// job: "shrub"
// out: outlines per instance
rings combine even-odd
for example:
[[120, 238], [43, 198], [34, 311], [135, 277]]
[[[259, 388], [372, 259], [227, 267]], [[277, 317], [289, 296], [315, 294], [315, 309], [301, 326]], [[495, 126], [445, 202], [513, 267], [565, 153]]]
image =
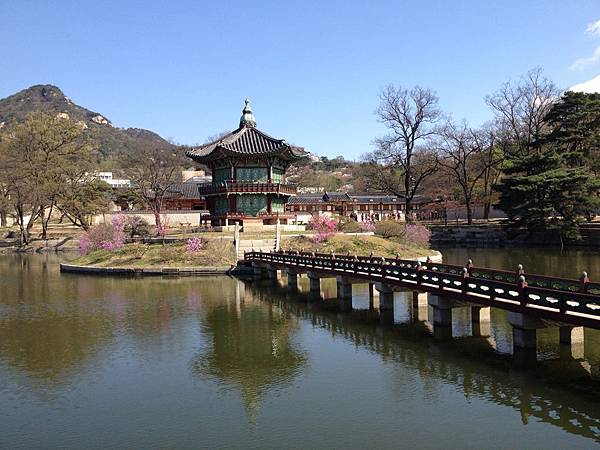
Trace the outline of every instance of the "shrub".
[[310, 220], [308, 225], [310, 229], [314, 231], [315, 233], [312, 240], [316, 243], [321, 243], [327, 241], [330, 237], [334, 235], [337, 228], [338, 222], [334, 219], [328, 217], [324, 215], [319, 215], [314, 217]]
[[396, 221], [388, 220], [383, 220], [385, 221], [380, 221], [375, 224], [375, 234], [379, 235], [385, 238], [396, 237], [402, 237], [404, 233], [404, 224]]
[[123, 246], [125, 237], [124, 230], [126, 218], [122, 215], [118, 215], [113, 217], [110, 224], [99, 224], [92, 227], [82, 235], [79, 241], [79, 248], [80, 254], [85, 255], [91, 251], [101, 249], [111, 251], [117, 250]]
[[342, 222], [339, 222], [338, 227], [339, 230], [348, 233], [353, 233], [362, 232], [360, 224], [356, 221], [352, 219], [347, 220]]
[[192, 254], [197, 253], [204, 247], [205, 243], [205, 242], [202, 238], [196, 237], [195, 237], [188, 239], [186, 242], [186, 249], [187, 253]]
[[420, 246], [428, 246], [431, 235], [430, 230], [421, 224], [415, 223], [408, 224], [387, 220], [385, 221], [377, 222], [375, 226], [375, 232], [376, 234], [386, 238], [398, 238], [408, 244]]
[[431, 235], [431, 231], [423, 225], [414, 223], [416, 224], [407, 224], [405, 227], [405, 232], [403, 237], [407, 242], [416, 244], [422, 246], [428, 246]]
[[374, 232], [376, 229], [375, 223], [371, 221], [366, 221], [364, 222], [360, 222], [359, 225], [361, 231], [366, 232]]
[[127, 216], [124, 229], [132, 240], [136, 235], [142, 237], [150, 235], [150, 226], [146, 220], [139, 216], [134, 215], [132, 216]]

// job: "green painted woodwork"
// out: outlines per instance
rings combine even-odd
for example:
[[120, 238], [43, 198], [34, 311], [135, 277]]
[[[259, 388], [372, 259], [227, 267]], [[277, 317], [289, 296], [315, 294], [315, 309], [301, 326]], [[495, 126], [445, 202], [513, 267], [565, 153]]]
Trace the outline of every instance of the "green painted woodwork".
[[231, 178], [231, 169], [229, 168], [222, 168], [218, 169], [213, 170], [213, 185], [221, 185], [227, 180]]
[[271, 210], [273, 213], [280, 212], [284, 212], [285, 206], [285, 202], [284, 198], [273, 197], [271, 201]]
[[244, 181], [268, 181], [268, 168], [264, 167], [238, 167], [236, 171], [236, 179]]
[[215, 200], [215, 214], [220, 214], [229, 212], [229, 203], [227, 198], [225, 197], [217, 197]]
[[258, 194], [246, 194], [237, 196], [237, 212], [254, 216], [258, 215], [259, 212], [267, 212], [267, 199], [266, 195]]
[[276, 183], [282, 183], [283, 181], [284, 171], [281, 169], [279, 169], [273, 168], [273, 172], [272, 181]]

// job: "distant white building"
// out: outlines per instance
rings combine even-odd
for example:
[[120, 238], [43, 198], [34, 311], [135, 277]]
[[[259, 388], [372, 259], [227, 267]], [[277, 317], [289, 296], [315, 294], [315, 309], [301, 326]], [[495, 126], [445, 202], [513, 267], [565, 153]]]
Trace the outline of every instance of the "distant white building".
[[104, 181], [114, 188], [127, 188], [131, 186], [131, 183], [129, 179], [117, 179], [113, 178], [113, 172], [96, 172], [96, 177], [103, 181]]

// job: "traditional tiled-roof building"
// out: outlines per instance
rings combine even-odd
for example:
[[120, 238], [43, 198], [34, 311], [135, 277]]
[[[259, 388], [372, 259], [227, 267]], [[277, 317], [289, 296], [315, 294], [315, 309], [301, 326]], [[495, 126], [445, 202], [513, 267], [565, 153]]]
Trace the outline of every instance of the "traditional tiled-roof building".
[[199, 186], [202, 184], [192, 181], [187, 181], [180, 183], [174, 183], [170, 184], [168, 189], [165, 193], [163, 204], [164, 209], [171, 210], [206, 210], [206, 202], [205, 197], [199, 195]]
[[279, 220], [283, 224], [294, 215], [286, 212], [286, 205], [290, 197], [296, 196], [296, 186], [285, 182], [285, 173], [289, 165], [307, 155], [303, 148], [290, 145], [283, 140], [274, 138], [256, 128], [256, 122], [248, 100], [246, 100], [238, 128], [215, 141], [189, 151], [185, 154], [190, 158], [209, 167], [212, 172], [212, 183], [199, 186], [199, 194], [206, 197], [210, 214], [207, 218], [213, 225], [246, 224], [272, 224]]
[[[290, 212], [294, 214], [297, 223], [307, 223], [312, 216], [321, 214], [351, 217], [358, 221], [366, 221], [390, 219], [399, 220], [405, 220], [404, 198], [399, 196], [371, 193], [359, 193], [355, 194], [343, 192], [323, 192], [325, 193], [301, 194], [291, 199], [287, 207]], [[412, 203], [412, 213], [417, 215], [421, 207], [430, 202], [429, 198], [421, 196], [415, 196]]]

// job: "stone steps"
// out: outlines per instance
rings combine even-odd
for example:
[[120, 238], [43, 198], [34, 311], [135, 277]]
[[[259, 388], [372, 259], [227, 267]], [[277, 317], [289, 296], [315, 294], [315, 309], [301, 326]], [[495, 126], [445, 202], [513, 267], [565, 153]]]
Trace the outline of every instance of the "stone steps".
[[240, 240], [238, 250], [238, 260], [243, 259], [245, 251], [262, 251], [266, 253], [270, 252], [275, 250], [275, 239], [250, 239], [248, 240]]

